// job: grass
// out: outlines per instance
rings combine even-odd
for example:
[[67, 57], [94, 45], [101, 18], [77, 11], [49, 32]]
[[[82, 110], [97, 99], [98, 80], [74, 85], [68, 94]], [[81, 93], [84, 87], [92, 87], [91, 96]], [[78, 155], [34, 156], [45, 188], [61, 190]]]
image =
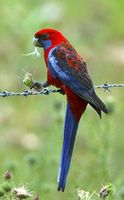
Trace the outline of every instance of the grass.
[[[56, 181], [62, 143], [62, 134], [65, 110], [66, 103], [64, 95], [52, 94], [48, 96], [30, 97], [27, 98], [23, 97], [1, 98], [0, 101], [0, 148], [0, 169], [1, 179], [3, 174], [7, 169], [13, 173], [15, 186], [27, 185], [30, 189], [42, 199], [51, 199], [51, 196], [55, 200], [64, 199], [68, 200], [73, 199], [78, 199], [76, 191], [77, 187], [83, 190], [91, 193], [94, 191], [99, 192], [102, 185], [106, 185], [109, 181], [115, 186], [116, 190], [115, 195], [109, 197], [110, 199], [123, 200], [124, 196], [123, 177], [123, 172], [124, 164], [123, 160], [124, 144], [123, 125], [124, 117], [123, 113], [124, 101], [124, 97], [123, 88], [112, 89], [112, 94], [105, 93], [101, 90], [97, 91], [98, 94], [103, 100], [112, 110], [111, 115], [104, 115], [102, 120], [99, 119], [94, 111], [89, 107], [81, 119], [77, 137], [71, 166], [65, 192], [61, 193], [57, 191], [57, 185]], [[32, 42], [32, 38], [35, 32], [41, 28], [50, 26], [62, 31], [79, 51], [81, 55], [84, 55], [87, 62], [89, 71], [93, 80], [94, 84], [100, 84], [106, 81], [113, 83], [123, 83], [123, 62], [117, 56], [113, 57], [113, 53], [116, 49], [123, 48], [123, 37], [124, 33], [123, 24], [124, 14], [123, 9], [124, 5], [124, 1], [111, 0], [108, 2], [107, 0], [79, 1], [42, 1], [38, 0], [34, 1], [29, 1], [1, 0], [1, 13], [0, 24], [1, 28], [0, 47], [0, 53], [1, 57], [0, 62], [0, 90], [23, 91], [25, 87], [22, 82], [25, 72], [31, 72], [36, 80], [44, 81], [46, 77], [45, 65], [42, 57], [38, 58], [34, 57], [25, 57], [21, 54], [28, 53], [33, 50]], [[110, 106], [109, 98], [110, 94], [113, 98]]]

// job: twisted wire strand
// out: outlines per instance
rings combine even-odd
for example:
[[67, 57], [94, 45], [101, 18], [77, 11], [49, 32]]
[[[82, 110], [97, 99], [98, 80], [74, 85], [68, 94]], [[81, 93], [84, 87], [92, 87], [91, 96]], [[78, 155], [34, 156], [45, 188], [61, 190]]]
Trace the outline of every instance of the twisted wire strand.
[[[59, 89], [51, 89], [45, 88], [39, 92], [37, 91], [30, 90], [26, 90], [21, 92], [5, 91], [0, 92], [0, 97], [4, 97], [17, 96], [26, 96], [24, 97], [33, 95], [35, 96], [38, 95], [43, 95], [41, 94], [45, 95], [49, 95], [51, 93], [61, 93], [61, 90]], [[95, 89], [105, 89], [103, 90], [111, 92], [110, 89], [111, 88], [120, 87], [124, 87], [124, 84], [111, 84], [105, 83], [101, 85], [94, 86]]]

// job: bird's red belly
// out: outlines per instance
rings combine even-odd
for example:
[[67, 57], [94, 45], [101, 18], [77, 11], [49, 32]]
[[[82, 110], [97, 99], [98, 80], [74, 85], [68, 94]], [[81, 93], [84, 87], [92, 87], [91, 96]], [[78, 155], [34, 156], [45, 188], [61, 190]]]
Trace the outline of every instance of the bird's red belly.
[[65, 86], [65, 91], [67, 98], [68, 103], [69, 101], [70, 107], [77, 120], [80, 120], [81, 115], [82, 115], [85, 110], [88, 103], [89, 102], [87, 102], [83, 99], [74, 93], [72, 90]]

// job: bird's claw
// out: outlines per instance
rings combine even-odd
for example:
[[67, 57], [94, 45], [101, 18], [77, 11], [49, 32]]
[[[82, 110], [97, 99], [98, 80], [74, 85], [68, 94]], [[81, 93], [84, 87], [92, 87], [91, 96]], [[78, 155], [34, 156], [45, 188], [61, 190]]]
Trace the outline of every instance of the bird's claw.
[[43, 90], [43, 84], [37, 81], [36, 80], [30, 88], [30, 89], [34, 89], [33, 88], [39, 92], [42, 90]]
[[59, 89], [58, 92], [63, 95], [65, 95], [65, 92], [61, 89]]

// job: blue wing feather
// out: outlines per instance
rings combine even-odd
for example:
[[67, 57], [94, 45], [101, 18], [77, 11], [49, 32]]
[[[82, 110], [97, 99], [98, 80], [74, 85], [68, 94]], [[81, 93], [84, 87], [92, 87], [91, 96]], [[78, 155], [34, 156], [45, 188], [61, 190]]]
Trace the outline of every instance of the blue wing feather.
[[[85, 84], [83, 85], [81, 81], [82, 77], [83, 79], [83, 75], [82, 73], [81, 77], [77, 75], [76, 77], [74, 73], [72, 73], [76, 70], [73, 68], [69, 67], [69, 64], [64, 60], [59, 59], [58, 57], [54, 56], [54, 52], [58, 49], [56, 47], [52, 49], [49, 54], [48, 59], [49, 57], [48, 67], [50, 71], [52, 76], [54, 77], [58, 77], [61, 81], [67, 85], [72, 89], [78, 92], [83, 92], [87, 91], [87, 89], [89, 85], [88, 83], [87, 85]], [[92, 83], [90, 88], [90, 90], [92, 86], [93, 87]], [[88, 76], [88, 73], [87, 74]]]
[[[49, 53], [48, 58], [48, 67], [50, 71], [53, 78], [59, 78], [61, 82], [72, 90], [73, 92], [86, 101], [91, 104], [91, 105], [98, 113], [101, 117], [100, 113], [100, 109], [101, 110], [106, 113], [108, 112], [104, 104], [96, 94], [94, 90], [93, 84], [87, 71], [86, 65], [84, 61], [80, 60], [78, 57], [76, 58], [78, 67], [81, 69], [79, 70], [78, 71], [75, 67], [71, 67], [67, 61], [67, 59], [69, 52], [67, 55], [66, 50], [61, 49], [63, 50], [62, 51], [65, 55], [61, 58], [58, 53], [58, 47], [54, 47]], [[69, 53], [72, 54], [72, 52]]]

